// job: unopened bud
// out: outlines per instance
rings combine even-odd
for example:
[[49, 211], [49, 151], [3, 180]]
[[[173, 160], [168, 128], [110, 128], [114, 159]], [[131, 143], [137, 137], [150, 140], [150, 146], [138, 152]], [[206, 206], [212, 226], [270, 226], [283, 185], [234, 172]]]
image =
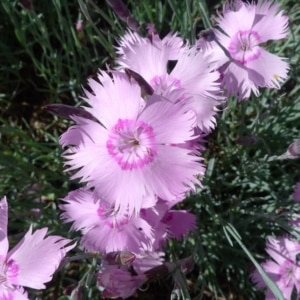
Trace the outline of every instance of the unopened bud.
[[96, 121], [96, 120], [93, 115], [88, 112], [82, 108], [75, 107], [67, 105], [61, 104], [50, 104], [43, 106], [43, 108], [53, 114], [66, 119], [73, 120], [71, 116], [76, 116], [87, 119], [91, 120]]
[[132, 252], [126, 251], [121, 251], [117, 252], [111, 252], [106, 254], [105, 258], [109, 264], [113, 265], [117, 264], [118, 265], [126, 265], [130, 264], [134, 261], [136, 257]]
[[83, 298], [83, 287], [81, 286], [77, 286], [72, 292], [70, 296], [70, 300], [82, 300]]
[[148, 95], [152, 95], [154, 92], [154, 91], [150, 84], [139, 74], [135, 72], [130, 69], [126, 68], [125, 71], [125, 72], [129, 78], [133, 78], [138, 84], [140, 87], [142, 91], [142, 96]]
[[22, 7], [28, 10], [33, 10], [33, 6], [31, 1], [29, 0], [20, 0], [20, 2], [19, 2]]
[[76, 31], [79, 33], [83, 31], [83, 20], [78, 20], [76, 24]]
[[211, 29], [208, 29], [200, 31], [199, 36], [199, 37], [204, 39], [207, 42], [211, 42], [215, 39], [215, 35], [213, 30]]
[[111, 7], [117, 16], [123, 21], [127, 23], [127, 24], [131, 29], [136, 31], [139, 30], [140, 25], [139, 24], [137, 20], [136, 20], [131, 16], [129, 11], [127, 7], [122, 0], [106, 0], [107, 2]]
[[297, 139], [297, 140], [293, 142], [293, 143], [289, 145], [287, 152], [296, 158], [300, 156], [300, 139]]

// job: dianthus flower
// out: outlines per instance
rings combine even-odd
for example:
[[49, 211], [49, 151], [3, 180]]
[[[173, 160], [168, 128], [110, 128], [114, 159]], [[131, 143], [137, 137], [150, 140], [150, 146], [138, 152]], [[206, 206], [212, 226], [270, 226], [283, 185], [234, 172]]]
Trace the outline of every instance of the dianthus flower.
[[69, 146], [64, 155], [67, 160], [68, 170], [76, 170], [72, 178], [81, 178], [82, 182], [87, 182], [88, 187], [93, 187], [98, 195], [112, 206], [120, 213], [138, 214], [141, 208], [149, 206], [149, 200], [158, 197], [171, 201], [194, 188], [196, 184], [200, 184], [198, 176], [203, 176], [204, 168], [200, 162], [201, 157], [195, 155], [195, 149], [189, 149], [188, 142], [194, 140], [195, 115], [193, 111], [188, 110], [183, 102], [173, 103], [162, 97], [154, 94], [145, 101], [141, 96], [141, 89], [135, 81], [129, 79], [125, 73], [114, 71], [111, 78], [106, 72], [99, 72], [98, 77], [100, 83], [94, 80], [88, 80], [92, 93], [85, 91], [86, 96], [85, 101], [91, 106], [85, 108], [97, 121], [73, 116], [78, 125], [71, 126], [60, 138], [61, 146]]
[[[288, 36], [288, 17], [283, 14], [279, 9], [279, 5], [270, 1], [258, 0], [257, 4], [253, 3], [245, 3], [241, 1], [235, 1], [232, 6], [228, 5], [224, 6], [223, 14], [217, 18], [217, 25], [219, 29], [214, 31], [215, 37], [219, 43], [224, 48], [225, 52], [217, 51], [216, 59], [218, 62], [219, 69], [222, 74], [222, 83], [228, 95], [235, 95], [242, 99], [248, 98], [252, 92], [257, 96], [259, 93], [258, 87], [276, 88], [280, 88], [280, 83], [286, 79], [289, 66], [282, 58], [270, 53], [262, 48], [260, 45], [270, 40], [278, 40]], [[215, 42], [211, 42], [214, 47], [218, 47]]]
[[[155, 93], [162, 95], [174, 102], [182, 100], [188, 103], [189, 107], [195, 111], [197, 118], [197, 125], [202, 131], [209, 132], [215, 125], [216, 106], [220, 103], [218, 78], [220, 73], [215, 71], [215, 65], [210, 56], [197, 51], [196, 47], [184, 46], [175, 40], [176, 36], [169, 36], [168, 43], [159, 43], [153, 38], [142, 38], [136, 33], [128, 32], [125, 36], [121, 38], [117, 51], [119, 55], [116, 62], [123, 68], [128, 68], [141, 75], [151, 86]], [[173, 61], [174, 68], [170, 70], [170, 61]]]
[[[294, 287], [299, 295], [300, 289], [300, 265], [297, 260], [297, 256], [300, 252], [300, 246], [298, 242], [285, 237], [277, 238], [269, 237], [267, 243], [266, 252], [270, 255], [271, 259], [261, 264], [262, 267], [271, 280], [276, 283], [278, 287], [281, 291], [283, 295], [285, 300], [290, 300]], [[267, 287], [265, 283], [262, 279], [257, 270], [251, 276], [257, 288], [263, 289]], [[268, 288], [266, 295], [266, 300], [275, 300], [276, 298]]]
[[72, 241], [59, 236], [52, 236], [44, 237], [47, 233], [47, 228], [38, 229], [33, 233], [31, 227], [21, 241], [12, 249], [8, 251], [9, 244], [7, 235], [8, 207], [5, 197], [0, 202], [0, 299], [9, 300], [24, 300], [29, 299], [23, 289], [23, 287], [27, 287], [35, 289], [45, 289], [45, 283], [50, 281], [53, 275], [67, 251], [71, 250], [75, 245], [64, 247]]
[[100, 200], [95, 193], [85, 188], [83, 188], [71, 192], [62, 200], [66, 203], [59, 206], [63, 211], [62, 218], [67, 222], [74, 222], [71, 229], [81, 230], [83, 235], [81, 242], [84, 248], [89, 251], [106, 253], [125, 250], [139, 253], [151, 248], [153, 237], [151, 226], [144, 220], [137, 216], [133, 216], [129, 217], [127, 214], [113, 213], [112, 209], [105, 202]]

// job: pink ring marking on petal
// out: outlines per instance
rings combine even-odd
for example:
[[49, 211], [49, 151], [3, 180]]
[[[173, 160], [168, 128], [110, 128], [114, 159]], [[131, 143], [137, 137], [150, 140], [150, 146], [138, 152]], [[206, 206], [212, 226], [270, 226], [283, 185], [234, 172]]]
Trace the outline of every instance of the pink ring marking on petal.
[[259, 35], [256, 31], [248, 30], [244, 31], [238, 31], [231, 40], [231, 42], [228, 48], [228, 50], [230, 53], [233, 59], [243, 64], [245, 64], [249, 62], [258, 59], [261, 54], [260, 48], [259, 45], [261, 39]]
[[129, 170], [138, 169], [152, 162], [156, 155], [155, 146], [154, 148], [155, 140], [154, 131], [152, 127], [144, 122], [140, 121], [131, 120], [125, 119], [119, 119], [117, 123], [110, 131], [109, 138], [106, 144], [108, 152], [115, 160], [123, 170]]

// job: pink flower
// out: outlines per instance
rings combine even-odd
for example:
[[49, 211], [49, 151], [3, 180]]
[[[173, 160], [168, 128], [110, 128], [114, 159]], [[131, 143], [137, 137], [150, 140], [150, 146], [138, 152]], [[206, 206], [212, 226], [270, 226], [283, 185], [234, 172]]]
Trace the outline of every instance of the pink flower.
[[183, 39], [176, 34], [169, 33], [162, 40], [157, 34], [153, 25], [149, 24], [148, 27], [149, 38], [142, 38], [139, 34], [135, 32], [129, 31], [119, 40], [119, 47], [117, 48], [117, 52], [123, 59], [127, 59], [131, 61], [133, 53], [136, 49], [147, 47], [151, 47], [153, 46], [161, 51], [164, 49], [166, 49], [168, 56], [168, 60], [177, 60], [179, 56], [183, 50], [184, 43]]
[[84, 29], [83, 20], [78, 20], [76, 24], [76, 30], [78, 33], [82, 33]]
[[286, 79], [289, 65], [281, 58], [264, 50], [260, 45], [270, 40], [276, 40], [284, 38], [288, 35], [288, 17], [284, 15], [279, 9], [279, 4], [273, 3], [269, 1], [258, 0], [257, 4], [238, 1], [231, 7], [225, 5], [222, 17], [221, 14], [217, 20], [217, 26], [222, 30], [215, 30], [216, 39], [225, 49], [227, 53], [220, 54], [220, 52], [217, 53], [218, 64], [222, 75], [222, 81], [228, 95], [236, 95], [241, 99], [248, 98], [252, 91], [256, 96], [259, 94], [258, 87], [279, 88], [281, 82]]
[[139, 253], [151, 248], [153, 241], [153, 235], [151, 226], [144, 220], [137, 216], [130, 216], [120, 213], [115, 214], [109, 206], [98, 198], [95, 193], [84, 188], [69, 193], [63, 200], [67, 203], [59, 206], [63, 211], [62, 218], [67, 222], [74, 222], [72, 228], [76, 230], [81, 230], [83, 234], [81, 242], [85, 249], [92, 252], [102, 252], [106, 253], [118, 251], [131, 251], [135, 253]]
[[[176, 36], [170, 36], [164, 44], [166, 36], [158, 46], [157, 40], [153, 38], [149, 39], [142, 38], [136, 33], [128, 32], [121, 40], [117, 49], [120, 56], [116, 62], [122, 67], [128, 68], [140, 74], [152, 87], [155, 93], [162, 95], [174, 102], [181, 100], [187, 103], [189, 108], [194, 110], [197, 116], [197, 126], [202, 130], [206, 132], [214, 128], [215, 124], [216, 105], [220, 104], [219, 89], [219, 83], [216, 82], [219, 78], [219, 73], [215, 71], [215, 65], [210, 56], [204, 54], [196, 49], [196, 47], [184, 46], [176, 40]], [[169, 66], [168, 63], [173, 60], [177, 60], [176, 65], [172, 70], [168, 70]]]
[[66, 164], [70, 166], [67, 171], [76, 170], [72, 178], [81, 178], [81, 181], [87, 182], [89, 187], [94, 187], [97, 194], [121, 214], [138, 214], [141, 208], [149, 206], [149, 201], [155, 203], [156, 196], [171, 201], [194, 188], [195, 184], [200, 184], [198, 177], [204, 175], [204, 167], [199, 161], [201, 157], [194, 155], [194, 149], [184, 148], [183, 145], [194, 139], [195, 114], [188, 110], [183, 103], [173, 103], [156, 94], [148, 97], [147, 102], [141, 98], [141, 89], [134, 80], [129, 80], [125, 73], [113, 72], [111, 78], [106, 72], [100, 72], [98, 76], [101, 84], [93, 80], [88, 81], [93, 93], [86, 91], [86, 102], [91, 106], [85, 109], [96, 118], [99, 122], [74, 116], [74, 120], [78, 123], [61, 136], [60, 143], [64, 146], [70, 146], [65, 152]]
[[[300, 265], [297, 260], [297, 256], [300, 252], [300, 246], [298, 242], [285, 237], [277, 238], [269, 237], [267, 241], [267, 246], [266, 251], [270, 256], [273, 260], [268, 260], [261, 264], [262, 267], [267, 274], [277, 285], [281, 291], [285, 299], [291, 299], [291, 295], [294, 288], [296, 288], [298, 294], [300, 291]], [[266, 286], [265, 282], [262, 279], [257, 270], [251, 276], [257, 288], [265, 288]], [[267, 294], [266, 299], [270, 300], [275, 298], [270, 290], [267, 290]]]
[[44, 284], [50, 281], [54, 273], [67, 252], [76, 246], [74, 245], [64, 247], [72, 241], [58, 236], [51, 236], [45, 237], [48, 228], [37, 230], [33, 233], [31, 227], [22, 240], [12, 249], [8, 251], [7, 225], [8, 219], [8, 208], [6, 198], [3, 198], [0, 202], [0, 299], [28, 299], [22, 288], [27, 287], [37, 289], [41, 289], [46, 288]]
[[131, 274], [126, 266], [106, 265], [102, 266], [97, 276], [98, 281], [98, 285], [103, 288], [102, 296], [106, 298], [116, 298], [120, 297], [123, 298], [127, 298], [134, 294], [135, 291], [143, 284], [147, 281], [147, 276], [143, 274], [139, 274], [135, 275]]

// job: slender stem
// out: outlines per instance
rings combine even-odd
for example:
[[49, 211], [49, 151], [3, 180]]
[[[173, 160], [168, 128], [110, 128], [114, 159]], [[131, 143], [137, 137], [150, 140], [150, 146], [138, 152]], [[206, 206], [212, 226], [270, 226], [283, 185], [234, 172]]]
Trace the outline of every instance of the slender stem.
[[198, 2], [201, 16], [203, 20], [203, 22], [205, 29], [207, 29], [212, 27], [212, 25], [209, 18], [208, 12], [207, 5], [205, 0], [199, 0]]
[[190, 23], [189, 25], [191, 29], [190, 32], [190, 41], [192, 45], [195, 43], [195, 37], [193, 27], [194, 27], [193, 22], [191, 10], [191, 5], [192, 1], [190, 0], [186, 0], [186, 5], [188, 17]]

